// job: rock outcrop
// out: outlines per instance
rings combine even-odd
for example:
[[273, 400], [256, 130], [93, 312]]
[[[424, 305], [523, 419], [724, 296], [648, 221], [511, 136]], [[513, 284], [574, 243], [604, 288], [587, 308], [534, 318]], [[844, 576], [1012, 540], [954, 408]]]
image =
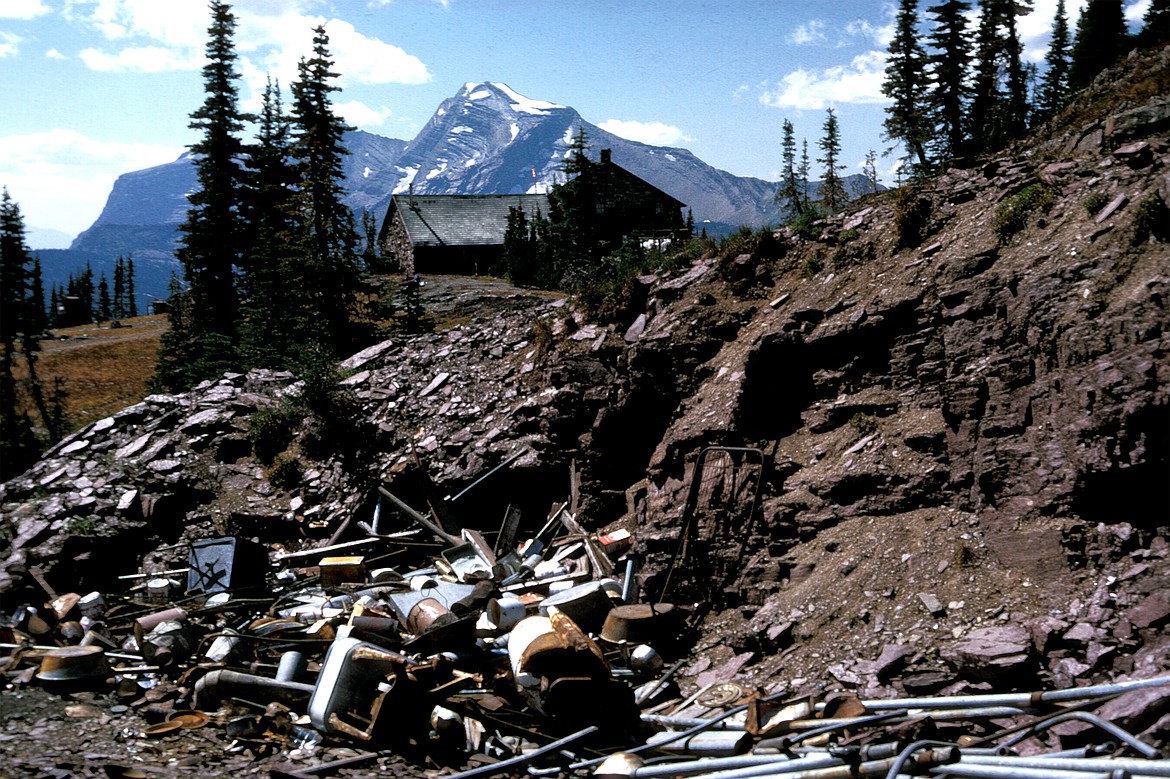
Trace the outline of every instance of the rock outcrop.
[[[30, 569], [61, 588], [100, 589], [124, 561], [173, 564], [184, 540], [233, 533], [288, 547], [338, 538], [369, 520], [376, 485], [387, 483], [414, 505], [446, 506], [471, 527], [495, 528], [510, 503], [538, 526], [552, 503], [577, 495], [580, 521], [593, 530], [624, 524], [646, 562], [639, 580], [648, 597], [662, 593], [689, 610], [699, 635], [688, 679], [740, 675], [764, 687], [830, 685], [872, 693], [1041, 682], [1057, 686], [1167, 670], [1170, 660], [1164, 628], [1169, 621], [1170, 336], [1166, 332], [1170, 271], [1170, 143], [1158, 134], [1166, 97], [1119, 108], [1094, 133], [1053, 132], [1048, 143], [947, 172], [898, 198], [878, 195], [819, 223], [815, 239], [780, 230], [724, 258], [711, 253], [682, 270], [640, 279], [641, 308], [621, 323], [590, 323], [567, 302], [533, 295], [482, 296], [485, 314], [444, 332], [383, 342], [345, 361], [343, 386], [358, 410], [346, 428], [327, 414], [299, 425], [273, 458], [257, 433], [265, 413], [300, 408], [305, 386], [280, 373], [229, 375], [182, 395], [151, 397], [60, 442], [34, 469], [5, 485], [0, 598], [30, 586]], [[698, 451], [715, 446], [702, 489], [690, 494]], [[1165, 80], [1170, 53], [1146, 65]], [[758, 486], [758, 515], [739, 514]], [[512, 457], [518, 458], [479, 485], [477, 478]], [[694, 523], [680, 558], [682, 520]], [[762, 468], [738, 454], [758, 451]]]

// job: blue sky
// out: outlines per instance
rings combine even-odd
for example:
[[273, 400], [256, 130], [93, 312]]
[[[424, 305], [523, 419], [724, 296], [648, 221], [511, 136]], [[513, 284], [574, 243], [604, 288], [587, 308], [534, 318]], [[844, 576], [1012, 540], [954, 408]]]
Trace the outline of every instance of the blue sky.
[[[297, 59], [309, 53], [312, 28], [325, 24], [342, 91], [335, 94], [335, 108], [352, 126], [410, 141], [439, 105], [469, 81], [502, 81], [527, 97], [575, 107], [585, 119], [631, 140], [687, 148], [708, 163], [738, 175], [778, 179], [781, 124], [788, 117], [815, 157], [826, 109], [832, 105], [841, 125], [844, 161], [858, 172], [868, 149], [884, 150], [880, 83], [896, 6], [889, 1], [722, 0], [239, 0], [231, 4], [239, 23], [235, 38], [242, 72], [241, 97], [245, 109], [255, 108], [268, 72], [286, 85], [294, 79]], [[0, 0], [0, 181], [20, 205], [27, 225], [75, 235], [96, 219], [118, 174], [174, 160], [195, 138], [187, 117], [202, 101], [201, 65], [209, 14], [205, 0]], [[1020, 26], [1029, 58], [1042, 61], [1057, 0], [1034, 0], [1034, 11]], [[1138, 20], [1149, 0], [1126, 0], [1127, 15]], [[893, 157], [878, 160], [884, 180], [892, 180]], [[1073, 25], [1085, 0], [1065, 0]]]

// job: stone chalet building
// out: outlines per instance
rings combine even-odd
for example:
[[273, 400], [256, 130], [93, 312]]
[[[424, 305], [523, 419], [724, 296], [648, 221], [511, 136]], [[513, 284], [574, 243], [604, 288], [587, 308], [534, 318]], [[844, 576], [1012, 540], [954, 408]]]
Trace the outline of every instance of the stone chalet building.
[[[513, 207], [521, 207], [530, 223], [538, 213], [547, 217], [550, 202], [546, 194], [432, 195], [411, 193], [392, 195], [379, 232], [378, 243], [382, 256], [397, 263], [407, 273], [474, 275], [484, 272], [501, 258], [509, 211]], [[586, 176], [594, 197], [599, 229], [604, 240], [617, 243], [625, 236], [636, 233], [643, 237], [673, 237], [685, 230], [684, 204], [613, 162], [609, 149], [603, 149], [598, 163], [590, 166], [581, 176]]]

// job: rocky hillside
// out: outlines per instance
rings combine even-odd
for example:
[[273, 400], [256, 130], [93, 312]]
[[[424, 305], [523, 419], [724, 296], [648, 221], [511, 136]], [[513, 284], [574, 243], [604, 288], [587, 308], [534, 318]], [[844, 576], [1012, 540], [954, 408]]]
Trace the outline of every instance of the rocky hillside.
[[[70, 436], [26, 474], [4, 485], [0, 604], [18, 604], [34, 590], [33, 569], [59, 590], [105, 589], [116, 575], [183, 562], [182, 541], [234, 533], [286, 548], [363, 536], [380, 482], [414, 505], [475, 487], [451, 506], [465, 525], [494, 531], [509, 504], [519, 507], [529, 533], [541, 526], [551, 504], [579, 494], [579, 518], [589, 529], [629, 528], [644, 563], [639, 579], [646, 597], [674, 600], [690, 614], [696, 644], [684, 678], [693, 685], [733, 678], [772, 690], [820, 685], [880, 694], [1067, 685], [1170, 670], [1170, 504], [1166, 485], [1170, 456], [1170, 235], [1170, 143], [1165, 140], [1170, 50], [1105, 75], [1091, 120], [1072, 110], [1037, 143], [945, 173], [912, 193], [877, 195], [821, 223], [811, 239], [780, 230], [671, 274], [642, 278], [638, 310], [623, 323], [591, 323], [568, 302], [461, 281], [431, 287], [429, 306], [464, 315], [461, 324], [434, 334], [386, 341], [346, 360], [344, 386], [353, 399], [312, 400], [288, 374], [229, 375], [180, 396], [156, 396]], [[286, 440], [268, 430], [275, 408], [306, 416]], [[516, 459], [480, 483], [475, 480], [515, 455]]]

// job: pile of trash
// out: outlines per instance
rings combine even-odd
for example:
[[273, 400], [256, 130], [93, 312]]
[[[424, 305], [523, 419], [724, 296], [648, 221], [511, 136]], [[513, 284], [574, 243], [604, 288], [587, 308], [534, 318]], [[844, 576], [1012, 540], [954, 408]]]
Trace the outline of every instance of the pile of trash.
[[[279, 553], [246, 538], [227, 536], [185, 544], [186, 566], [127, 575], [125, 592], [57, 593], [33, 571], [47, 599], [0, 615], [1, 669], [10, 688], [36, 684], [56, 690], [102, 689], [144, 718], [143, 737], [161, 737], [180, 729], [219, 727], [231, 751], [259, 756], [284, 752], [315, 768], [276, 770], [270, 775], [306, 778], [393, 752], [425, 756], [428, 765], [462, 769], [459, 778], [526, 771], [537, 776], [587, 771], [606, 776], [814, 777], [902, 775], [1084, 777], [1087, 770], [1110, 776], [1170, 776], [1170, 762], [1119, 724], [1087, 709], [1127, 695], [1154, 692], [1161, 706], [1170, 703], [1170, 676], [1047, 692], [878, 700], [764, 694], [731, 682], [709, 684], [684, 697], [677, 680], [686, 650], [686, 607], [642, 599], [628, 530], [590, 534], [576, 521], [569, 502], [553, 507], [540, 528], [523, 528], [519, 511], [509, 507], [491, 544], [480, 530], [454, 528], [434, 508], [421, 512], [382, 485], [369, 522], [359, 522], [365, 538]], [[1072, 721], [1075, 750], [1048, 751], [1036, 734]]]

